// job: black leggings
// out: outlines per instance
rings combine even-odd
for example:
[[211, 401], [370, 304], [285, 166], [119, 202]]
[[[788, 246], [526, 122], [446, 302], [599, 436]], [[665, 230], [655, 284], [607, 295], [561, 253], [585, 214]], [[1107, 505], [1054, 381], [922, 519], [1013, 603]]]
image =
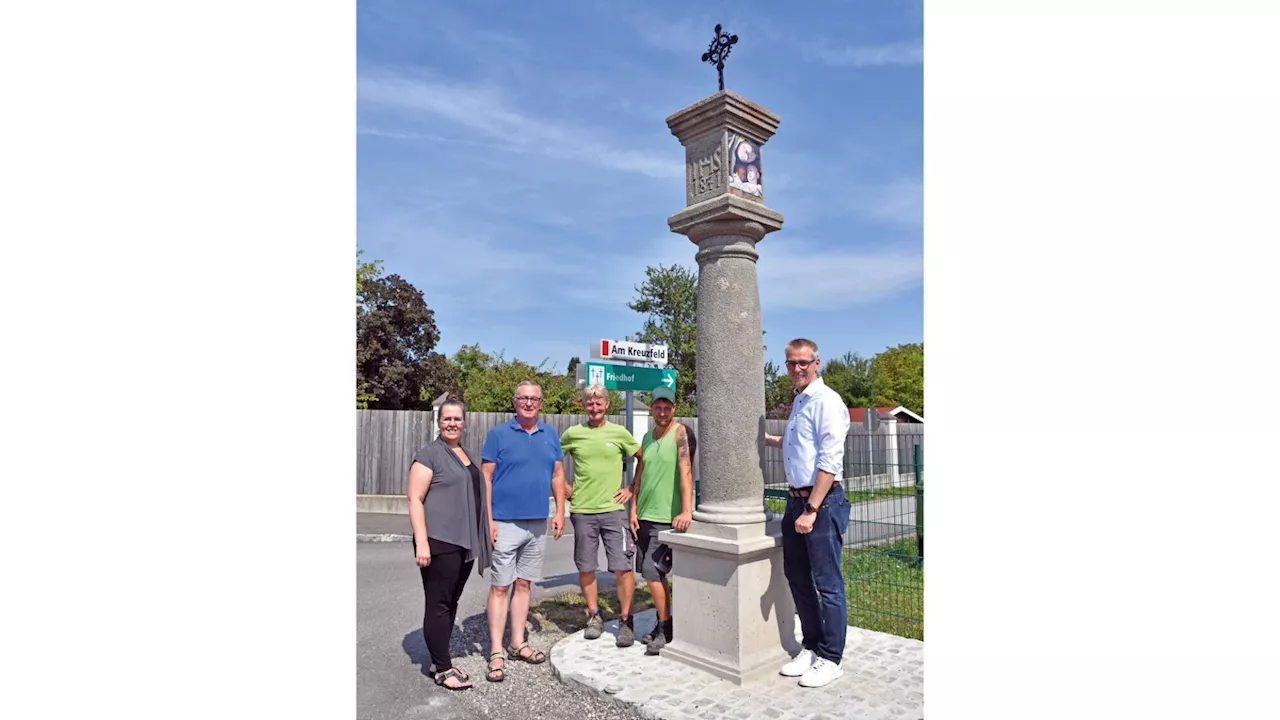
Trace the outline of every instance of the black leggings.
[[423, 622], [423, 635], [433, 663], [438, 672], [448, 669], [453, 666], [449, 650], [451, 632], [456, 616], [459, 601], [474, 564], [474, 560], [464, 562], [465, 552], [446, 552], [438, 555], [433, 552], [430, 565], [420, 568], [425, 597], [425, 608]]

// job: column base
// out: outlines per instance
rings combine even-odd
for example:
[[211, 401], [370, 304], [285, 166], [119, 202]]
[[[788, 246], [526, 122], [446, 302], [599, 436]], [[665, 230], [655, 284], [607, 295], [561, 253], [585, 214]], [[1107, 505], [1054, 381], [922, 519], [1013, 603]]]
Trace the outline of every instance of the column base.
[[705, 524], [726, 525], [740, 525], [758, 523], [763, 523], [767, 520], [762, 502], [749, 504], [703, 503], [696, 506], [692, 514], [694, 520]]
[[694, 521], [687, 532], [663, 531], [660, 540], [673, 548], [672, 584], [680, 599], [673, 603], [674, 640], [663, 649], [662, 655], [740, 685], [774, 674], [801, 648], [795, 637], [795, 606], [782, 569], [781, 523], [716, 524]]

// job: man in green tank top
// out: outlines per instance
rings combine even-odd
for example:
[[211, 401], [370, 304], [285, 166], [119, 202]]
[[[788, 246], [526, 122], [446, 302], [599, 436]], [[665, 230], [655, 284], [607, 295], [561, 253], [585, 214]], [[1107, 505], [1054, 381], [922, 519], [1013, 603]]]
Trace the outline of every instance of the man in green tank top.
[[674, 392], [663, 385], [652, 391], [649, 405], [655, 425], [643, 438], [632, 490], [636, 497], [629, 514], [630, 529], [636, 534], [641, 575], [647, 583], [657, 612], [658, 624], [640, 640], [647, 645], [646, 655], [657, 655], [673, 635], [666, 580], [670, 567], [670, 548], [659, 540], [659, 533], [665, 530], [687, 531], [692, 519], [693, 499], [692, 456], [690, 438], [685, 425], [674, 422]]

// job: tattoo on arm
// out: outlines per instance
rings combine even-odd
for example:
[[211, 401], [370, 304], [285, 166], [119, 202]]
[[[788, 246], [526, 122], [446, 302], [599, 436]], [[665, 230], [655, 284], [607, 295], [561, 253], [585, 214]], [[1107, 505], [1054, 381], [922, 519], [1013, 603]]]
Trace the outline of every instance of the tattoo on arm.
[[689, 460], [690, 456], [687, 436], [683, 424], [677, 427], [676, 441], [678, 452], [678, 458], [682, 460]]

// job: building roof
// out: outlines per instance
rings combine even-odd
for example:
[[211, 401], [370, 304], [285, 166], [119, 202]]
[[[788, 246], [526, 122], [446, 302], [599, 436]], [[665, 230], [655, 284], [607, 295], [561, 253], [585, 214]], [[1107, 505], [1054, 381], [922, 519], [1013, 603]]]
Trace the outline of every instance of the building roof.
[[[851, 422], [862, 423], [865, 421], [866, 408], [849, 408], [849, 415]], [[878, 407], [876, 409], [881, 417], [887, 415], [891, 415], [894, 408], [890, 407]]]
[[[916, 422], [923, 423], [925, 418], [914, 413], [903, 406], [896, 407], [877, 407], [876, 409], [880, 417], [891, 416], [900, 418], [904, 416]], [[851, 422], [860, 423], [865, 423], [866, 408], [849, 408], [849, 414]]]

